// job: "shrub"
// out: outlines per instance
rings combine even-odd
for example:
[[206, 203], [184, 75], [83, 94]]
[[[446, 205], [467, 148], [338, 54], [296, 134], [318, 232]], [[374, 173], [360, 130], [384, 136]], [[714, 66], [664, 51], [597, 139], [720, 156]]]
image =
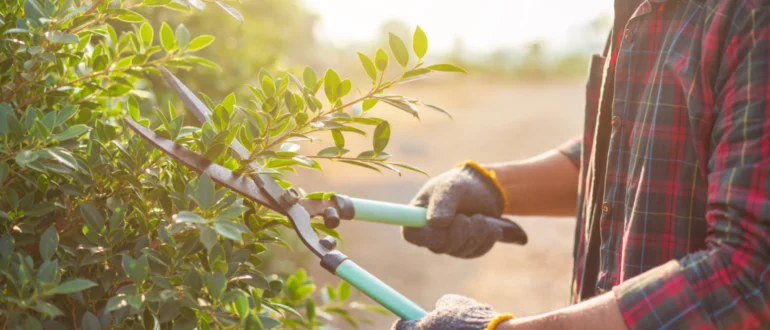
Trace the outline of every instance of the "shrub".
[[[334, 314], [355, 325], [350, 309], [382, 310], [348, 300], [351, 288], [345, 283], [319, 291], [301, 268], [292, 274], [263, 274], [263, 251], [284, 244], [278, 228], [290, 226], [286, 219], [201, 177], [149, 146], [122, 126], [122, 118], [127, 116], [233, 170], [243, 170], [245, 163], [232, 158], [228, 146], [236, 138], [250, 150], [250, 161], [260, 162], [276, 179], [298, 167], [319, 169], [321, 159], [381, 170], [417, 169], [391, 160], [385, 151], [390, 135], [389, 123], [367, 112], [380, 101], [417, 117], [419, 100], [382, 93], [391, 86], [422, 78], [431, 71], [462, 71], [450, 65], [425, 66], [422, 62], [408, 67], [409, 50], [399, 38], [390, 36], [391, 53], [404, 72], [390, 81], [381, 76], [391, 57], [382, 49], [372, 59], [360, 53], [364, 69], [372, 80], [371, 90], [346, 102], [352, 83], [330, 69], [320, 76], [308, 67], [300, 79], [288, 74], [272, 75], [265, 71], [259, 73], [260, 86], [250, 87], [255, 97], [246, 105], [238, 105], [233, 94], [216, 104], [203, 95], [214, 112], [213, 121], [200, 127], [184, 125], [183, 118], [171, 103], [162, 110], [154, 104], [147, 76], [159, 73], [157, 67], [186, 68], [213, 63], [192, 54], [213, 42], [210, 36], [192, 36], [182, 24], [172, 29], [166, 22], [154, 27], [135, 11], [140, 6], [177, 8], [195, 5], [197, 1], [146, 0], [142, 2], [20, 0], [0, 3], [0, 91], [0, 327], [14, 329], [202, 329], [290, 327], [312, 329], [330, 324]], [[373, 127], [372, 148], [352, 157], [345, 147], [345, 134], [367, 135], [365, 126]], [[331, 137], [332, 144], [313, 155], [300, 153], [301, 144], [319, 140], [318, 136]], [[427, 50], [427, 39], [418, 27], [412, 46], [419, 59]], [[337, 233], [319, 223], [313, 228], [332, 235]], [[113, 26], [117, 22], [130, 26], [119, 34]], [[238, 16], [236, 9], [222, 3], [227, 12]]]

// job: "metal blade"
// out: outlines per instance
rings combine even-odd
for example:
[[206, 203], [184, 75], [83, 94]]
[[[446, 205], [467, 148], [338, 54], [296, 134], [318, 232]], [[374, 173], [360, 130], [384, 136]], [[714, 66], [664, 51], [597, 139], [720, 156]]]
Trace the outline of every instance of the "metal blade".
[[244, 196], [257, 202], [281, 214], [285, 214], [283, 208], [275, 203], [272, 198], [269, 198], [251, 178], [238, 175], [227, 169], [177, 144], [172, 141], [158, 135], [147, 128], [137, 123], [130, 119], [125, 119], [126, 124], [139, 135], [159, 149], [176, 160], [184, 164], [190, 168], [200, 173], [206, 173], [216, 182], [233, 190]]
[[[195, 116], [201, 124], [210, 121], [210, 117], [212, 112], [204, 103], [177, 78], [164, 67], [157, 67], [167, 82], [181, 99], [187, 107]], [[240, 156], [241, 160], [249, 158], [249, 152], [239, 141], [234, 140], [230, 147]], [[255, 168], [259, 168], [259, 164], [254, 164]]]
[[[265, 192], [261, 195], [273, 200], [273, 205], [283, 208], [279, 213], [286, 215], [291, 220], [295, 230], [299, 237], [308, 248], [319, 257], [323, 257], [330, 250], [320, 244], [318, 239], [310, 224], [310, 216], [307, 211], [300, 203], [290, 204], [282, 203], [282, 197], [285, 191], [272, 177], [266, 174], [254, 174], [249, 177]], [[159, 67], [159, 69], [166, 80], [196, 117], [202, 124], [210, 120], [211, 110], [196, 96], [176, 77], [163, 67]], [[249, 153], [247, 149], [235, 139], [230, 146], [242, 160], [248, 159]], [[252, 162], [248, 165], [253, 169], [259, 170], [263, 168], [256, 162]]]

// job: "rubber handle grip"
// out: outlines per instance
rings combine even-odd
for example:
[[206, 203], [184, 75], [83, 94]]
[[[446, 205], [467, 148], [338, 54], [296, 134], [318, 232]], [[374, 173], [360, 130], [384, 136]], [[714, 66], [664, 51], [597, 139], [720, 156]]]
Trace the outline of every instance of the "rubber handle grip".
[[407, 320], [417, 320], [425, 316], [428, 312], [404, 296], [352, 261], [348, 259], [340, 264], [335, 271], [335, 274], [346, 281], [359, 290], [402, 319]]
[[[343, 196], [351, 201], [354, 211], [353, 219], [374, 222], [405, 226], [410, 227], [423, 227], [427, 225], [427, 211], [425, 208], [401, 204], [391, 203]], [[491, 217], [486, 217], [487, 221], [494, 223], [502, 229], [503, 235], [499, 242], [523, 245], [527, 243], [528, 239], [526, 234], [520, 226], [514, 222], [509, 220]]]

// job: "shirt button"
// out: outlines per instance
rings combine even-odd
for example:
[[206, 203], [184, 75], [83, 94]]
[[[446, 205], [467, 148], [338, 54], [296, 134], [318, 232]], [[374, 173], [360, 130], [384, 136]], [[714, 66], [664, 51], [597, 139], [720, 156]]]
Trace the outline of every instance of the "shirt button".
[[630, 29], [626, 29], [625, 28], [623, 37], [626, 42], [629, 43], [633, 42], [633, 31]]
[[621, 127], [621, 123], [622, 124], [621, 120], [618, 116], [614, 116], [611, 121], [611, 124], [614, 130], [618, 131]]
[[605, 202], [606, 203], [603, 203], [601, 208], [603, 213], [608, 215], [611, 211], [611, 207], [610, 207], [609, 203]]

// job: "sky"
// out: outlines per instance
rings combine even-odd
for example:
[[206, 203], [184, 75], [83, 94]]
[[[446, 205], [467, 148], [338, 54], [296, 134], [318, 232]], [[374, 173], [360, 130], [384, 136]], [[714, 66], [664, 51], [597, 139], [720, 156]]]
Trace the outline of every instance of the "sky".
[[316, 33], [319, 39], [340, 46], [375, 40], [379, 37], [381, 24], [390, 19], [398, 19], [411, 26], [420, 25], [429, 38], [430, 49], [445, 51], [451, 48], [456, 37], [461, 37], [469, 50], [480, 52], [520, 45], [532, 40], [541, 39], [558, 48], [560, 44], [575, 44], [576, 40], [571, 40], [571, 31], [602, 14], [611, 15], [613, 0], [472, 0], [327, 0], [304, 0], [305, 4], [321, 17]]

